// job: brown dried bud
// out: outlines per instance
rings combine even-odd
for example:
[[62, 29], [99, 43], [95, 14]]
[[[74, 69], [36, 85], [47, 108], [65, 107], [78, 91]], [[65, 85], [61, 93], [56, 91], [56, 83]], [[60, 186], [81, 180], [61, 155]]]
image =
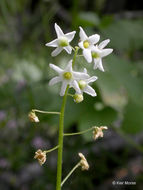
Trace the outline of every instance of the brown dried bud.
[[104, 137], [102, 136], [104, 135], [102, 130], [107, 129], [105, 130], [109, 129], [105, 126], [100, 126], [102, 127], [94, 127], [93, 133], [93, 137], [95, 140], [100, 137]]
[[36, 153], [35, 151], [35, 154], [34, 159], [38, 159], [39, 163], [41, 166], [45, 163], [46, 159], [46, 152], [41, 150], [40, 148], [39, 151], [38, 149]]
[[85, 157], [82, 153], [78, 153], [79, 157], [81, 158], [80, 163], [81, 169], [84, 170], [88, 170], [89, 169], [89, 165]]
[[36, 112], [31, 111], [28, 115], [30, 121], [33, 122], [39, 122], [39, 119], [35, 113]]

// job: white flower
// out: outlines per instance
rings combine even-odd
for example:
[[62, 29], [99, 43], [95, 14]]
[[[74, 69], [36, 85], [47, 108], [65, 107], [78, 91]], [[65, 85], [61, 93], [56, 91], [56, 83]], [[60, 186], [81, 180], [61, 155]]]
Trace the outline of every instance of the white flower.
[[63, 49], [69, 54], [71, 54], [72, 50], [72, 49], [69, 43], [70, 42], [72, 41], [76, 32], [75, 31], [65, 34], [63, 32], [59, 26], [55, 23], [55, 28], [57, 36], [57, 39], [54, 40], [48, 43], [46, 43], [46, 46], [56, 47], [56, 48], [52, 53], [51, 55], [53, 56], [57, 56]]
[[[80, 91], [77, 91], [77, 94], [83, 94], [83, 92], [84, 92], [94, 97], [94, 96], [98, 96], [97, 95], [95, 91], [89, 84], [90, 83], [95, 81], [99, 78], [95, 76], [92, 77], [89, 77], [85, 79], [83, 79], [77, 80], [79, 87]], [[84, 67], [84, 73], [87, 74], [87, 71]]]
[[105, 49], [102, 49], [111, 41], [108, 39], [103, 41], [98, 45], [94, 46], [92, 50], [92, 55], [94, 63], [94, 67], [92, 68], [96, 69], [98, 68], [100, 70], [104, 72], [104, 69], [102, 63], [102, 58], [110, 54], [111, 52], [112, 54], [113, 49], [109, 48]]
[[62, 82], [61, 90], [60, 92], [60, 96], [63, 96], [65, 93], [65, 91], [68, 84], [69, 86], [74, 88], [76, 91], [80, 91], [77, 81], [77, 80], [89, 78], [89, 75], [87, 73], [77, 72], [73, 71], [72, 66], [72, 60], [70, 60], [68, 64], [64, 70], [53, 64], [50, 64], [50, 67], [57, 72], [59, 76], [57, 76], [50, 80], [49, 85], [53, 85], [59, 82]]
[[81, 49], [83, 49], [83, 55], [87, 61], [87, 62], [91, 63], [89, 62], [92, 62], [92, 59], [91, 50], [95, 44], [99, 41], [100, 37], [98, 34], [95, 34], [88, 37], [82, 28], [83, 27], [79, 27], [80, 28], [80, 32], [79, 34], [80, 36], [80, 40], [79, 44], [78, 44]]

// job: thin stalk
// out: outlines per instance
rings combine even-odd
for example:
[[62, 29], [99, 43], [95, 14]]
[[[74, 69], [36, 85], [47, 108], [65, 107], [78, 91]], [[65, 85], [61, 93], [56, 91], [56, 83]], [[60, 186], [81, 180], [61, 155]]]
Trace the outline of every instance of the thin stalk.
[[[65, 92], [65, 95], [64, 95], [62, 104], [61, 109], [59, 121], [59, 134], [58, 145], [59, 145], [58, 149], [58, 153], [57, 168], [57, 177], [56, 186], [56, 190], [61, 190], [62, 173], [62, 161], [63, 147], [64, 127], [64, 115], [66, 102], [68, 93], [69, 85], [68, 85]], [[79, 47], [75, 47], [75, 53], [73, 58], [72, 67], [74, 66], [75, 62]]]
[[47, 153], [51, 152], [55, 150], [60, 146], [58, 145], [54, 147], [53, 148], [43, 152]]
[[58, 142], [59, 140], [58, 145], [59, 143], [58, 154], [57, 169], [57, 179], [56, 190], [61, 190], [61, 186], [62, 174], [62, 161], [63, 145], [63, 139], [64, 123], [64, 115], [66, 102], [69, 86], [69, 84], [66, 89], [65, 95], [64, 95], [62, 104], [61, 108], [61, 112], [59, 122], [59, 138]]
[[73, 97], [75, 95], [68, 93], [68, 97], [69, 96]]
[[92, 130], [94, 129], [92, 128], [94, 127], [90, 128], [86, 130], [80, 132], [72, 133], [64, 133], [64, 136], [70, 136], [83, 134]]
[[74, 67], [75, 62], [79, 48], [77, 45], [75, 48], [75, 53], [73, 58], [72, 67]]
[[44, 111], [36, 109], [32, 109], [32, 112], [35, 112], [47, 114], [58, 114], [59, 116], [60, 112], [52, 112]]
[[61, 188], [63, 185], [66, 181], [76, 169], [80, 166], [80, 161], [79, 163], [74, 166], [74, 167], [68, 174], [64, 179], [61, 184]]

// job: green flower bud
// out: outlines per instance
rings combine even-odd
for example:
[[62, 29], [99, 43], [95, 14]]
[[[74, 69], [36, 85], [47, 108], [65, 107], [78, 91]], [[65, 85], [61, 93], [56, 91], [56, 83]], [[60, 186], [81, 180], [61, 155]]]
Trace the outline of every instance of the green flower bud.
[[75, 102], [78, 103], [82, 102], [83, 100], [84, 99], [82, 94], [75, 94], [73, 97]]

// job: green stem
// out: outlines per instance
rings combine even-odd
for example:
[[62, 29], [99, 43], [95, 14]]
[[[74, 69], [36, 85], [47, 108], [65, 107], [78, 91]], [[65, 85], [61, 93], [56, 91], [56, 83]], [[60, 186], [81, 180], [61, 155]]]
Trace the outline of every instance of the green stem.
[[94, 129], [92, 128], [94, 127], [90, 128], [86, 130], [80, 132], [74, 133], [64, 133], [64, 136], [70, 136], [83, 134], [92, 130]]
[[52, 112], [44, 111], [36, 109], [32, 109], [32, 112], [35, 112], [47, 114], [58, 114], [59, 116], [60, 112]]
[[79, 163], [74, 166], [74, 167], [68, 174], [64, 179], [61, 184], [61, 188], [63, 185], [66, 181], [76, 169], [80, 166], [80, 161]]
[[72, 67], [74, 67], [75, 62], [76, 58], [79, 48], [77, 45], [75, 48], [75, 53], [73, 58]]
[[60, 146], [58, 145], [53, 148], [43, 152], [47, 153], [51, 152], [55, 150]]
[[[59, 133], [58, 146], [59, 144], [58, 153], [57, 168], [57, 177], [56, 186], [56, 190], [61, 190], [61, 186], [62, 174], [62, 161], [63, 147], [64, 127], [64, 116], [66, 101], [68, 93], [69, 85], [68, 85], [66, 89], [65, 94], [63, 98], [63, 100], [61, 108], [59, 123]], [[73, 58], [72, 67], [74, 66], [76, 58], [76, 56], [78, 52], [79, 47], [75, 47], [75, 53]]]
[[64, 123], [64, 114], [66, 102], [68, 92], [69, 86], [69, 84], [66, 89], [65, 95], [64, 95], [62, 104], [61, 108], [61, 112], [59, 122], [59, 141], [58, 145], [59, 143], [58, 154], [57, 169], [57, 179], [56, 190], [61, 190], [61, 186], [62, 172], [62, 161], [63, 145], [63, 139]]

